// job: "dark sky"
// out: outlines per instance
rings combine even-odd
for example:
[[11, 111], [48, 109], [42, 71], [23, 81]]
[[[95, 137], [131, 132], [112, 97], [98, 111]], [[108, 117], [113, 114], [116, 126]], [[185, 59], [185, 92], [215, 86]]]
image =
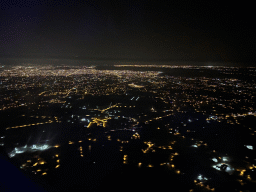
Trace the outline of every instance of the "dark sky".
[[139, 60], [184, 61], [196, 61], [243, 62], [255, 62], [256, 45], [254, 25], [254, 4], [233, 1], [228, 3], [213, 1], [202, 1], [198, 3], [191, 1], [130, 1], [126, 0], [118, 1], [87, 1], [69, 0], [55, 1], [33, 0], [29, 1], [22, 0], [16, 1], [0, 0], [0, 57], [51, 58], [109, 59]]

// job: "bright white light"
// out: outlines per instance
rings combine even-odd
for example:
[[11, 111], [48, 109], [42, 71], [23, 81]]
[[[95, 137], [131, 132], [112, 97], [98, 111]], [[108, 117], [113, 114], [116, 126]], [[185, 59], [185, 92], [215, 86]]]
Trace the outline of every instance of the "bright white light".
[[217, 120], [217, 116], [214, 116], [213, 115], [209, 116], [210, 119]]
[[195, 148], [199, 147], [196, 145], [192, 145], [192, 147], [197, 147]]
[[81, 121], [85, 121], [87, 119], [83, 118], [82, 117]]
[[220, 168], [215, 165], [213, 165], [213, 169], [214, 167], [215, 169], [220, 171]]
[[15, 152], [16, 154], [20, 153], [24, 153], [24, 151], [16, 148], [15, 146]]
[[46, 144], [42, 145], [38, 145], [40, 146], [34, 145], [33, 145], [31, 149], [40, 150], [45, 150], [49, 148], [50, 147]]
[[15, 153], [9, 153], [9, 157], [11, 158], [15, 156]]
[[[225, 170], [225, 172], [230, 173], [235, 170], [233, 169], [235, 168], [231, 168], [230, 165], [226, 164], [225, 165], [227, 166]], [[224, 163], [220, 163], [216, 165], [211, 166], [214, 168], [219, 171], [221, 171], [221, 167], [223, 164]]]
[[217, 162], [219, 161], [215, 158], [211, 159], [215, 162]]
[[198, 174], [200, 175], [196, 178], [201, 181], [204, 180], [208, 180], [208, 178], [204, 177], [200, 174]]
[[244, 146], [251, 150], [253, 150], [253, 146], [249, 145], [246, 145]]
[[48, 148], [48, 145], [46, 144], [42, 146], [42, 148], [43, 150]]
[[228, 158], [227, 157], [223, 157], [223, 161], [228, 161]]
[[12, 151], [8, 154], [10, 158], [14, 157], [17, 154], [23, 153], [27, 151], [34, 150], [32, 151], [37, 150], [45, 150], [50, 148], [51, 147], [47, 144], [41, 145], [34, 145], [36, 144], [33, 145], [29, 147], [28, 148], [26, 144], [24, 147], [15, 147], [13, 151]]

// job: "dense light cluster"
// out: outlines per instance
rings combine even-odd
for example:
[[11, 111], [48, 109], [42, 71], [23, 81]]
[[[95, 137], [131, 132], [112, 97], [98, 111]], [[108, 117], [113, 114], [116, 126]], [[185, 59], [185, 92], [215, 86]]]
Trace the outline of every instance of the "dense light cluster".
[[[61, 168], [59, 154], [61, 149], [67, 144], [71, 147], [75, 145], [79, 153], [79, 158], [87, 159], [97, 145], [101, 144], [102, 148], [106, 148], [105, 143], [115, 143], [118, 152], [122, 154], [121, 161], [123, 165], [133, 164], [138, 168], [145, 168], [152, 169], [159, 166], [164, 166], [172, 173], [181, 178], [185, 175], [192, 174], [190, 168], [184, 166], [188, 157], [193, 159], [204, 168], [210, 169], [211, 173], [224, 172], [237, 178], [240, 186], [249, 181], [253, 182], [253, 172], [256, 164], [253, 152], [255, 147], [253, 141], [256, 129], [245, 123], [245, 119], [256, 116], [255, 90], [256, 84], [253, 78], [237, 78], [244, 73], [249, 77], [255, 77], [255, 68], [242, 68], [210, 66], [128, 65], [115, 65], [113, 70], [107, 69], [101, 70], [94, 66], [47, 66], [17, 66], [1, 69], [0, 74], [1, 101], [0, 112], [8, 117], [10, 111], [19, 111], [17, 121], [9, 122], [2, 126], [12, 135], [16, 131], [34, 129], [40, 126], [43, 130], [40, 135], [44, 133], [45, 126], [62, 126], [64, 131], [58, 133], [71, 133], [63, 145], [55, 142], [53, 150], [54, 168]], [[216, 139], [228, 137], [238, 130], [243, 133], [242, 138], [251, 138], [236, 145], [243, 150], [236, 154], [225, 149]], [[22, 146], [14, 144], [8, 156], [17, 158], [24, 153], [33, 153], [37, 151], [45, 151], [51, 148], [48, 144], [40, 145]], [[199, 189], [215, 191], [210, 174], [197, 172], [191, 181]], [[195, 70], [201, 75], [176, 75], [171, 70]], [[42, 160], [37, 160], [31, 165], [27, 161], [22, 168], [37, 167]], [[47, 174], [47, 168], [38, 168], [34, 173]], [[218, 72], [220, 77], [204, 74], [206, 72]], [[225, 137], [221, 131], [222, 127], [227, 130]], [[138, 157], [133, 156], [133, 150], [137, 150]], [[80, 138], [73, 138], [73, 135], [79, 135]], [[127, 149], [133, 145], [132, 152]], [[0, 142], [4, 145], [2, 136]], [[184, 151], [190, 151], [188, 156]], [[75, 134], [73, 130], [81, 132]], [[93, 160], [93, 165], [98, 162]]]

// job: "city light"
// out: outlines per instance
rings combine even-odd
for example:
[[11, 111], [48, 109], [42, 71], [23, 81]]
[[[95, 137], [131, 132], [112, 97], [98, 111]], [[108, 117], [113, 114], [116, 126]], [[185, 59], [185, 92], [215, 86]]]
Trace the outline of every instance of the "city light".
[[[197, 191], [213, 191], [220, 187], [222, 179], [231, 180], [238, 185], [231, 186], [241, 191], [254, 184], [255, 158], [253, 154], [254, 147], [253, 142], [256, 130], [249, 120], [255, 120], [255, 93], [256, 84], [254, 80], [256, 68], [248, 68], [217, 66], [192, 66], [149, 64], [138, 64], [133, 65], [117, 62], [119, 64], [96, 67], [56, 65], [12, 66], [1, 68], [0, 75], [1, 100], [0, 109], [3, 116], [3, 127], [7, 134], [0, 136], [0, 146], [10, 146], [8, 156], [20, 163], [18, 167], [38, 177], [48, 174], [50, 176], [61, 171], [72, 170], [72, 166], [76, 166], [86, 173], [88, 166], [97, 172], [97, 167], [102, 167], [102, 172], [107, 172], [101, 164], [106, 162], [109, 169], [134, 168], [144, 171], [164, 170], [175, 179], [184, 181], [184, 185], [190, 183], [188, 190]], [[50, 145], [49, 141], [56, 143]], [[72, 158], [67, 156], [72, 153]]]
[[28, 147], [27, 145], [26, 145], [22, 147], [15, 147], [14, 150], [13, 150], [9, 153], [8, 154], [10, 158], [14, 157], [16, 154], [20, 154], [26, 152], [41, 151], [47, 150], [48, 149], [52, 147], [47, 144], [35, 144], [33, 145]]
[[253, 150], [253, 146], [249, 145], [246, 145], [244, 146], [251, 150]]

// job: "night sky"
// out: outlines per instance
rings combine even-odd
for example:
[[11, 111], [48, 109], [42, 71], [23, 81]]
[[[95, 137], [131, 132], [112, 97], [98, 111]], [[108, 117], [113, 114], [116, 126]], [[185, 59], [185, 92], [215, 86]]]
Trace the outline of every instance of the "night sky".
[[126, 0], [118, 1], [85, 1], [71, 0], [55, 1], [33, 0], [29, 1], [21, 0], [0, 0], [0, 58], [14, 57], [27, 58], [58, 58], [123, 60], [158, 61], [179, 61], [230, 62], [255, 63], [256, 44], [254, 24], [254, 4], [233, 1], [226, 3], [214, 1], [202, 1], [198, 4], [193, 1], [130, 1]]

